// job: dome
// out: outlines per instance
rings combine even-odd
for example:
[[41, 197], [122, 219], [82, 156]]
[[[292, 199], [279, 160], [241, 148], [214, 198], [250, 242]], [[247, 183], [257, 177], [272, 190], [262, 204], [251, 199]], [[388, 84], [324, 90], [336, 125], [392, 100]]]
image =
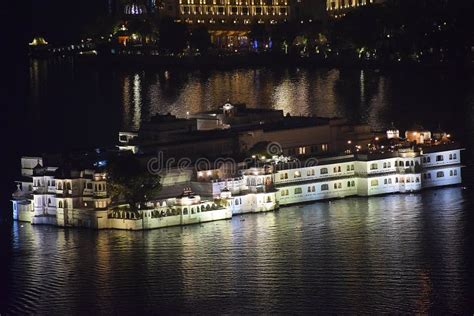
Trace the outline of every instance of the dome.
[[124, 10], [124, 14], [129, 15], [142, 15], [147, 13], [147, 9], [145, 5], [143, 4], [130, 3], [130, 4], [125, 5]]
[[17, 184], [17, 188], [15, 192], [12, 195], [13, 199], [18, 199], [22, 198], [24, 194], [23, 193], [20, 188], [20, 184]]
[[42, 37], [36, 37], [32, 40], [33, 41], [28, 44], [31, 46], [44, 46], [48, 45], [48, 42]]

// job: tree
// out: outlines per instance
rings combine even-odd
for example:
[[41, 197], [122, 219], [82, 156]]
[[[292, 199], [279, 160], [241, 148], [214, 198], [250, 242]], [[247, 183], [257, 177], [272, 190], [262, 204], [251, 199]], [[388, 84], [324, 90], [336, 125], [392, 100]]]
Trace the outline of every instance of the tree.
[[210, 46], [211, 46], [211, 40], [210, 35], [208, 29], [204, 26], [200, 26], [192, 31], [191, 36], [190, 42], [192, 47], [199, 50], [201, 53], [205, 54]]
[[264, 44], [262, 43], [267, 43], [269, 38], [269, 34], [264, 24], [263, 24], [256, 23], [252, 24], [249, 36], [252, 43], [252, 48], [257, 49], [263, 46]]
[[179, 53], [186, 49], [188, 44], [189, 34], [188, 29], [186, 25], [182, 23], [178, 23], [174, 22], [172, 18], [166, 17], [161, 20], [159, 30], [160, 44], [160, 48], [166, 50], [177, 53]]
[[157, 175], [153, 174], [147, 169], [145, 165], [141, 163], [137, 156], [131, 155], [129, 156], [122, 156], [116, 157], [108, 163], [107, 169], [108, 181], [108, 187], [112, 200], [116, 202], [120, 201], [124, 201], [129, 204], [132, 210], [136, 210], [137, 205], [147, 201], [155, 196], [161, 190], [160, 177]]

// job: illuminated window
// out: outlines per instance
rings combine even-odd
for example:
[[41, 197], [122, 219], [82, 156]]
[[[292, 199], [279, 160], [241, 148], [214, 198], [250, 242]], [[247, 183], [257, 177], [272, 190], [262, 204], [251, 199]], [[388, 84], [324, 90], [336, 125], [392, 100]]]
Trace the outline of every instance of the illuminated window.
[[328, 151], [328, 144], [322, 144], [321, 147], [321, 151], [324, 152]]
[[294, 174], [294, 178], [300, 178], [301, 176], [301, 172], [299, 171], [295, 171]]

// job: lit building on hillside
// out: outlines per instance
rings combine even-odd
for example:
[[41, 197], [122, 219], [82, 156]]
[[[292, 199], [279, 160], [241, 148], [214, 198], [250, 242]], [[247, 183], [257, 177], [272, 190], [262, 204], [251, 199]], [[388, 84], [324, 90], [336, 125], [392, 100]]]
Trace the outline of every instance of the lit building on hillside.
[[288, 21], [291, 12], [289, 0], [182, 0], [177, 1], [167, 1], [170, 3], [164, 6], [166, 14], [174, 17], [177, 21], [182, 22], [194, 27], [205, 25], [209, 29], [212, 43], [220, 47], [249, 47], [249, 33], [253, 24], [272, 25]]
[[326, 9], [330, 15], [337, 18], [342, 16], [349, 11], [356, 8], [379, 3], [383, 2], [383, 0], [327, 0], [326, 5]]

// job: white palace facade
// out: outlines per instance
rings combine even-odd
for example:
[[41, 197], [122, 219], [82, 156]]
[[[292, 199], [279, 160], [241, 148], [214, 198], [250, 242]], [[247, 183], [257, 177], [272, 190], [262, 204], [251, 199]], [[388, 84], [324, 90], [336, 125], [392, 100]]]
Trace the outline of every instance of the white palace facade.
[[423, 189], [461, 184], [461, 154], [462, 148], [450, 140], [450, 135], [442, 133], [435, 134], [419, 129], [406, 132], [404, 140], [399, 138], [398, 131], [392, 130], [382, 139], [377, 138], [363, 150], [359, 144], [348, 150], [344, 155], [320, 158], [307, 156], [298, 158], [279, 156], [270, 158], [254, 156], [249, 160], [235, 165], [236, 171], [224, 164], [217, 168], [170, 170], [160, 175], [163, 183], [161, 196], [140, 206], [138, 211], [131, 212], [128, 205], [113, 204], [107, 192], [107, 175], [105, 171], [89, 170], [76, 171], [53, 167], [45, 167], [41, 157], [22, 157], [22, 180], [17, 182], [18, 190], [12, 195], [13, 219], [37, 224], [47, 224], [68, 227], [87, 227], [97, 229], [118, 229], [137, 230], [177, 226], [232, 218], [236, 214], [273, 211], [287, 205], [353, 196], [370, 196], [394, 193], [416, 192]]

